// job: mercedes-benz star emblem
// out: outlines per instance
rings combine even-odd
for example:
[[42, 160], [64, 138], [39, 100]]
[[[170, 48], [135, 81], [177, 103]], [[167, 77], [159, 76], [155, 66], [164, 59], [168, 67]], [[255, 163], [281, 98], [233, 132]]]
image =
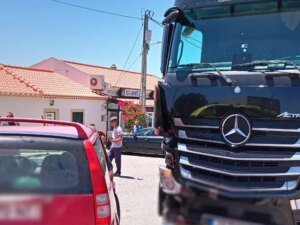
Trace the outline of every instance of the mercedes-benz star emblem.
[[249, 139], [251, 135], [252, 131], [250, 123], [248, 119], [244, 116], [240, 114], [234, 114], [229, 116], [224, 119], [221, 125], [221, 132], [222, 136], [226, 143], [233, 147], [237, 147], [242, 145], [246, 143]]

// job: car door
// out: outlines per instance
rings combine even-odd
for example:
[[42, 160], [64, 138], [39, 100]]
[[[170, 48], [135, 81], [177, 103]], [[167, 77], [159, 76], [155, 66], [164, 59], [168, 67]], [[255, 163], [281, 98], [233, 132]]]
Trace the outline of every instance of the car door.
[[147, 142], [147, 138], [145, 136], [148, 131], [149, 133], [149, 129], [145, 128], [147, 129], [143, 129], [136, 134], [137, 135], [130, 134], [132, 135], [124, 135], [123, 138], [123, 152], [141, 153], [144, 154], [145, 152], [145, 143]]
[[134, 135], [133, 134], [129, 134], [127, 135], [123, 135], [123, 150], [121, 151], [126, 152], [134, 152], [137, 150], [135, 150], [137, 143], [137, 141]]
[[136, 135], [136, 139], [137, 145], [136, 143], [136, 148], [138, 148], [136, 151], [140, 153], [147, 154], [162, 154], [161, 147], [160, 148], [161, 145], [162, 137], [156, 136], [153, 128], [147, 128], [149, 129], [144, 129]]
[[146, 149], [145, 147], [146, 154], [161, 154], [163, 153], [161, 149], [161, 144], [163, 137], [155, 135], [154, 129], [152, 129], [148, 131], [150, 132], [146, 132], [144, 138]]

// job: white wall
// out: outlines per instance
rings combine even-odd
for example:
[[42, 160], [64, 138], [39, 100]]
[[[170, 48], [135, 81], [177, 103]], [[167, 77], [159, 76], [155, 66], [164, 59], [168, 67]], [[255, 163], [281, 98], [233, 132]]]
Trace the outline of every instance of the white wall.
[[32, 66], [30, 67], [32, 68], [39, 69], [43, 69], [50, 70], [65, 76], [74, 81], [86, 87], [90, 87], [90, 75], [79, 70], [69, 65], [68, 64], [53, 57], [47, 59]]
[[7, 112], [13, 112], [16, 118], [17, 117], [36, 118], [40, 119], [44, 113], [44, 109], [58, 109], [59, 113], [59, 120], [71, 121], [71, 110], [84, 109], [84, 119], [85, 125], [89, 125], [91, 123], [95, 123], [97, 128], [106, 131], [106, 122], [101, 120], [101, 116], [106, 114], [106, 100], [85, 100], [63, 99], [54, 99], [54, 105], [50, 107], [50, 99], [44, 98], [24, 97], [20, 97], [0, 96], [0, 116], [5, 117]]

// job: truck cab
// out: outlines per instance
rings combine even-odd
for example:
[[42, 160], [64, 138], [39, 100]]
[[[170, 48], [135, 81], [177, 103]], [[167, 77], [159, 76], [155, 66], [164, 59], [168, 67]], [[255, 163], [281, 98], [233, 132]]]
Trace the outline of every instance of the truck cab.
[[229, 224], [300, 225], [300, 189], [299, 185], [300, 169], [300, 107], [299, 103], [300, 87], [300, 0], [177, 0], [174, 6], [165, 13], [161, 70], [165, 80], [158, 83], [155, 94], [156, 114], [155, 124], [165, 136], [162, 146], [165, 153], [166, 165], [160, 168], [159, 208], [163, 218], [171, 224]]

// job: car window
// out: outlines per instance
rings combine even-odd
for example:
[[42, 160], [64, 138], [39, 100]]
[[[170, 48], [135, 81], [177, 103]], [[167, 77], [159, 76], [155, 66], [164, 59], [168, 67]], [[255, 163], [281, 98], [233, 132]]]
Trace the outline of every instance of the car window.
[[98, 156], [99, 162], [100, 162], [104, 173], [105, 173], [107, 169], [107, 165], [104, 153], [104, 150], [101, 142], [99, 138], [98, 137], [94, 144], [94, 147]]
[[141, 131], [137, 133], [137, 136], [152, 136], [153, 134], [151, 133], [153, 133], [152, 129], [143, 129], [145, 130], [141, 130]]
[[[11, 142], [12, 138], [9, 143], [4, 142], [3, 137], [0, 137], [0, 193], [25, 193], [71, 193], [91, 193], [91, 189], [88, 166], [82, 141], [77, 141], [65, 140], [41, 138], [41, 140], [37, 137], [33, 138], [27, 137], [23, 138], [24, 143], [19, 143], [19, 138], [15, 137], [15, 143]], [[25, 141], [26, 139], [30, 139], [30, 141]]]

